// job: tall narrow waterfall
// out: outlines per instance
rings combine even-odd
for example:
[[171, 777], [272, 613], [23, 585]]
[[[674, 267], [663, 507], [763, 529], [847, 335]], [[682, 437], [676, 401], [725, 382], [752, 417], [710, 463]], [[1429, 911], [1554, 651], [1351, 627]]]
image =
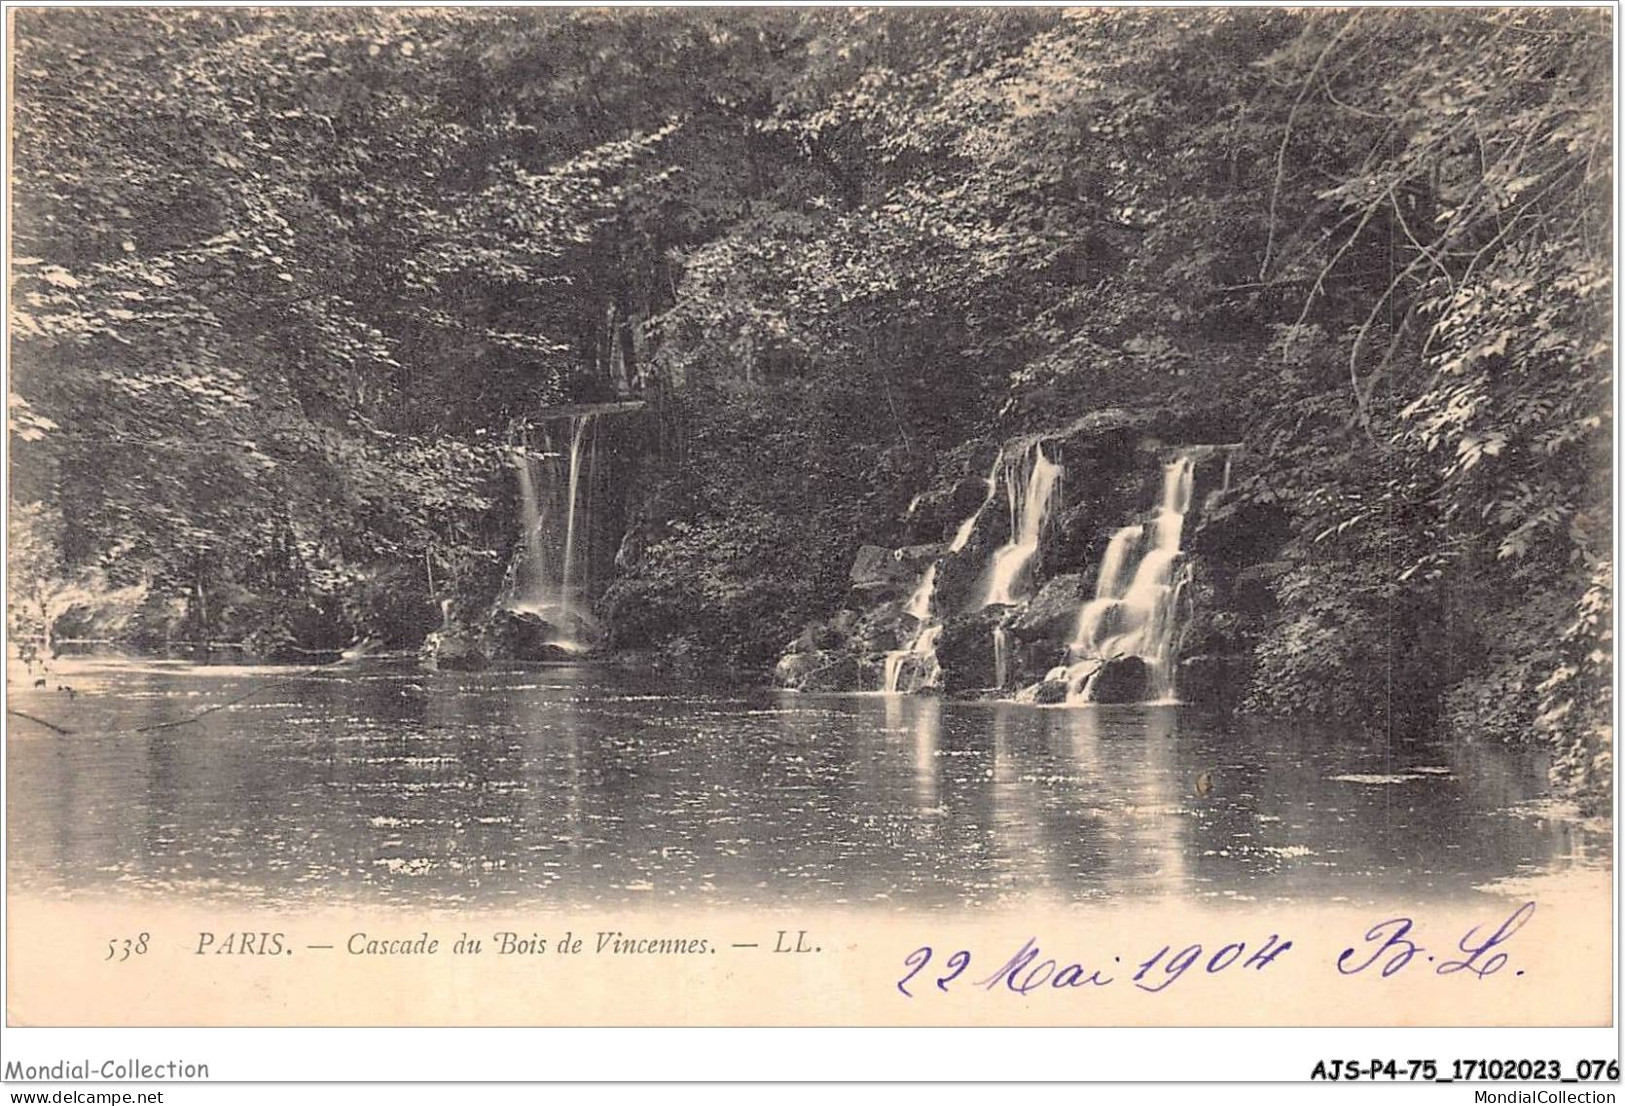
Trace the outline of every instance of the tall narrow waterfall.
[[[580, 488], [582, 472], [582, 446], [590, 428], [595, 425], [594, 416], [587, 415], [573, 418], [569, 460], [565, 540], [561, 562], [559, 595], [562, 604], [579, 603], [582, 578], [577, 550], [577, 530], [578, 506], [582, 516], [587, 516], [590, 506], [581, 502]], [[588, 481], [590, 490], [590, 461], [596, 457], [596, 435], [593, 435], [588, 467]]]
[[580, 651], [590, 647], [599, 630], [591, 614], [591, 561], [589, 549], [592, 520], [593, 461], [596, 453], [596, 416], [590, 413], [570, 417], [568, 453], [556, 451], [550, 431], [542, 429], [542, 451], [515, 450], [514, 460], [519, 488], [523, 555], [516, 568], [507, 605], [511, 610], [534, 614], [553, 629], [553, 643], [567, 650]]
[[1041, 442], [1035, 441], [1028, 449], [1005, 465], [1004, 480], [1011, 513], [1011, 536], [1009, 541], [994, 553], [989, 569], [987, 590], [983, 605], [1014, 605], [1026, 584], [1026, 571], [1039, 546], [1043, 532], [1056, 499], [1063, 470], [1045, 455]]
[[515, 568], [514, 605], [540, 603], [552, 589], [546, 583], [546, 552], [543, 527], [544, 519], [542, 505], [537, 488], [537, 467], [541, 463], [532, 455], [522, 450], [515, 450], [513, 455], [520, 495], [520, 526], [524, 549], [524, 558]]
[[1010, 650], [1011, 638], [1009, 632], [1003, 624], [994, 627], [993, 634], [994, 654], [995, 686], [1002, 689], [1010, 680]]
[[1174, 661], [1177, 627], [1177, 610], [1186, 578], [1179, 560], [1185, 519], [1191, 505], [1195, 458], [1186, 452], [1165, 466], [1160, 504], [1150, 522], [1123, 527], [1111, 538], [1102, 562], [1095, 597], [1083, 606], [1070, 649], [1071, 665], [1063, 671], [1069, 683], [1068, 701], [1089, 701], [1091, 689], [1104, 661], [1133, 655], [1147, 662], [1150, 698], [1172, 700], [1176, 694]]

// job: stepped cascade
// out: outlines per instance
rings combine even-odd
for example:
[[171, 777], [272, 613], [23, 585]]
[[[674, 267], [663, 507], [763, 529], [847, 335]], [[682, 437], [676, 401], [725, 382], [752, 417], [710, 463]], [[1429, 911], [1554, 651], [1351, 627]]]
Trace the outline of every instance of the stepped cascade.
[[1191, 507], [1195, 466], [1193, 454], [1186, 451], [1164, 467], [1161, 502], [1149, 521], [1124, 527], [1112, 536], [1102, 561], [1094, 597], [1082, 607], [1069, 651], [1070, 664], [1052, 671], [1046, 679], [1067, 681], [1069, 702], [1087, 702], [1106, 661], [1125, 657], [1139, 657], [1147, 667], [1149, 697], [1154, 700], [1173, 700], [1176, 694], [1174, 656], [1178, 626], [1177, 613], [1188, 573], [1180, 561], [1185, 518]]
[[596, 414], [584, 413], [568, 418], [568, 452], [557, 450], [550, 429], [542, 427], [542, 450], [516, 449], [513, 454], [519, 490], [522, 555], [515, 564], [505, 607], [510, 611], [533, 615], [551, 626], [551, 643], [569, 652], [586, 651], [602, 634], [591, 613], [591, 558], [588, 554], [588, 539], [593, 523], [593, 468], [597, 453]]
[[[1052, 512], [1059, 503], [1064, 468], [1048, 459], [1040, 442], [1035, 441], [1014, 462], [1004, 466], [1003, 474], [1011, 516], [1011, 539], [994, 553], [989, 564], [987, 586], [982, 605], [1012, 607], [1021, 602], [1027, 589], [1029, 566], [1037, 553]], [[1011, 637], [1003, 623], [993, 628], [994, 681], [996, 687], [1004, 687], [1010, 677], [1011, 657]]]
[[1016, 604], [1025, 586], [1028, 566], [1039, 549], [1043, 533], [1058, 499], [1063, 469], [1047, 457], [1040, 441], [1035, 441], [1016, 458], [1005, 464], [1003, 474], [1011, 516], [1011, 538], [994, 553], [988, 571], [988, 584], [983, 606]]
[[924, 572], [904, 611], [917, 621], [918, 627], [914, 636], [905, 648], [887, 653], [884, 658], [882, 690], [889, 693], [910, 692], [936, 685], [941, 677], [935, 648], [943, 627], [932, 618], [932, 603], [938, 565], [933, 564]]
[[[941, 668], [935, 651], [944, 627], [934, 612], [936, 576], [941, 563], [941, 559], [927, 567], [903, 611], [917, 622], [914, 635], [903, 648], [886, 653], [884, 658], [881, 690], [890, 693], [909, 693], [940, 685]], [[958, 525], [946, 557], [961, 552], [969, 542], [981, 517], [997, 494], [999, 474], [1006, 469], [1002, 451], [995, 459], [986, 481], [986, 494], [975, 510]], [[909, 510], [917, 506], [920, 497], [916, 497]]]
[[[774, 673], [781, 686], [822, 691], [937, 692], [950, 697], [1006, 696], [1040, 705], [1176, 701], [1180, 675], [1207, 702], [1233, 666], [1231, 640], [1202, 622], [1188, 635], [1184, 629], [1194, 568], [1187, 532], [1197, 526], [1199, 489], [1210, 508], [1227, 492], [1232, 446], [1203, 444], [1171, 448], [1130, 428], [1107, 437], [1092, 423], [1007, 442], [982, 480], [953, 478], [909, 503], [914, 513], [928, 510], [943, 543], [864, 547], [851, 569], [854, 588], [869, 603], [867, 614], [848, 608], [806, 628], [789, 644]], [[1202, 645], [1198, 656], [1180, 656], [1185, 636]], [[1116, 530], [1090, 523], [1095, 516], [1125, 524]], [[966, 505], [941, 513], [948, 502]], [[1212, 573], [1199, 577], [1211, 588]]]
[[[1019, 602], [1015, 595], [1025, 588], [1027, 569], [1037, 552], [1047, 523], [1059, 497], [1062, 467], [1050, 460], [1037, 440], [1014, 457], [999, 452], [986, 479], [987, 490], [979, 506], [958, 525], [947, 555], [957, 554], [967, 546], [981, 517], [998, 494], [1002, 479], [1011, 517], [1011, 539], [993, 553], [987, 572], [986, 596], [980, 606], [999, 605], [1012, 606]], [[903, 648], [886, 653], [883, 664], [882, 691], [894, 693], [912, 692], [939, 685], [942, 670], [935, 652], [944, 627], [934, 613], [935, 583], [940, 561], [927, 567], [904, 609], [917, 622], [915, 634]], [[1001, 683], [1007, 663], [1009, 639], [1000, 626], [995, 632]]]

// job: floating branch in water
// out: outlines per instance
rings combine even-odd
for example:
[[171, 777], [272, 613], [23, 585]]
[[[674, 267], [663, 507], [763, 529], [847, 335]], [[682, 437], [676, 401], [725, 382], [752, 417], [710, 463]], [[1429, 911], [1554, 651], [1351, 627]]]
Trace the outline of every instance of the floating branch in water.
[[34, 722], [60, 734], [71, 735], [75, 732], [23, 711], [9, 708], [6, 713]]
[[210, 714], [241, 703], [261, 692], [275, 686], [318, 673], [321, 669], [311, 668], [260, 684], [229, 701], [205, 708], [186, 718], [168, 722], [154, 724], [135, 728], [133, 732], [142, 733], [177, 727], [193, 723]]

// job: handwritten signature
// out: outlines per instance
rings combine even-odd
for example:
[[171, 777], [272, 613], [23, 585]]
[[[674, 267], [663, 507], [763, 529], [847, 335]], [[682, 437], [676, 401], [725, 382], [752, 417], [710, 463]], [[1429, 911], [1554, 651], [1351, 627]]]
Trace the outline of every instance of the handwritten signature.
[[[1259, 942], [1232, 941], [1216, 948], [1193, 943], [1176, 952], [1167, 944], [1143, 960], [1125, 963], [1122, 956], [1103, 957], [1095, 963], [1046, 955], [1035, 937], [1030, 937], [992, 972], [960, 982], [971, 967], [973, 956], [969, 949], [958, 949], [944, 960], [934, 980], [935, 988], [946, 993], [953, 986], [1026, 995], [1034, 991], [1108, 987], [1121, 982], [1149, 993], [1162, 993], [1191, 970], [1200, 976], [1226, 972], [1263, 971], [1294, 947], [1294, 941], [1273, 933]], [[1535, 914], [1536, 903], [1526, 902], [1491, 931], [1484, 925], [1476, 925], [1460, 938], [1442, 961], [1412, 937], [1417, 926], [1413, 918], [1394, 916], [1366, 929], [1361, 943], [1344, 949], [1334, 963], [1341, 976], [1360, 975], [1375, 967], [1383, 979], [1404, 971], [1419, 954], [1434, 965], [1434, 975], [1447, 976], [1464, 972], [1480, 980], [1507, 967], [1510, 955], [1501, 949]], [[895, 985], [906, 998], [916, 998], [915, 989], [930, 986], [934, 972], [926, 973], [937, 953], [931, 945], [921, 945], [904, 958], [905, 973]]]
[[[1361, 974], [1382, 959], [1381, 976], [1387, 978], [1405, 969], [1417, 955], [1426, 952], [1426, 947], [1409, 938], [1415, 924], [1411, 918], [1397, 917], [1377, 923], [1364, 936], [1366, 959], [1352, 964], [1362, 953], [1361, 949], [1347, 948], [1337, 959], [1337, 970], [1344, 975]], [[1508, 954], [1503, 951], [1491, 954], [1491, 950], [1505, 943], [1530, 920], [1536, 909], [1535, 902], [1526, 902], [1486, 937], [1480, 937], [1481, 926], [1476, 926], [1459, 940], [1457, 948], [1464, 958], [1436, 962], [1435, 975], [1450, 975], [1465, 971], [1481, 979], [1500, 971], [1508, 963]], [[1437, 957], [1429, 955], [1426, 961], [1435, 962]]]

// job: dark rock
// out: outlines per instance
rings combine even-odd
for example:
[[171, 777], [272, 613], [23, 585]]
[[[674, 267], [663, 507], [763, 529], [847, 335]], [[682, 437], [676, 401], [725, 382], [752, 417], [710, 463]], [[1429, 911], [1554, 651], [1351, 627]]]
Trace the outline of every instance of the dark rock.
[[994, 546], [979, 531], [961, 552], [946, 555], [939, 564], [935, 578], [933, 606], [938, 615], [963, 613], [979, 602], [989, 557]]
[[[956, 525], [979, 509], [988, 498], [987, 483], [985, 477], [967, 475], [955, 484], [947, 501], [953, 517], [949, 520], [950, 525]], [[990, 471], [993, 463], [989, 458], [986, 466]]]
[[1027, 643], [1017, 642], [1014, 650], [1013, 677], [1012, 682], [1017, 686], [1025, 686], [1041, 679], [1056, 667], [1068, 664], [1070, 659], [1070, 641], [1053, 641], [1045, 639]]
[[1005, 625], [1013, 636], [1023, 641], [1044, 640], [1054, 642], [1069, 642], [1075, 632], [1079, 611], [1092, 595], [1093, 585], [1085, 574], [1069, 573], [1054, 577], [1045, 583], [1036, 596]]
[[492, 613], [480, 632], [481, 648], [491, 659], [526, 661], [566, 661], [580, 658], [600, 644], [601, 629], [589, 616], [561, 610], [555, 618], [533, 612], [499, 609]]
[[1193, 464], [1192, 515], [1202, 516], [1210, 506], [1217, 506], [1219, 494], [1224, 490], [1227, 466], [1232, 486], [1242, 475], [1242, 455], [1239, 447], [1225, 444], [1209, 444], [1190, 448], [1187, 452], [1192, 456]]
[[946, 549], [964, 519], [976, 511], [986, 495], [986, 480], [969, 474], [931, 488], [921, 493], [912, 512], [905, 517], [903, 531], [909, 543], [934, 544]]
[[1179, 640], [1179, 652], [1183, 655], [1191, 655], [1230, 652], [1235, 651], [1241, 636], [1235, 632], [1236, 618], [1228, 612], [1214, 611], [1207, 608], [1197, 607], [1181, 628]]
[[1161, 489], [1156, 465], [1147, 463], [1143, 456], [1132, 454], [1113, 463], [1088, 462], [1075, 479], [1069, 468], [1066, 480], [1067, 501], [1047, 542], [1046, 562], [1052, 569], [1087, 573], [1096, 572], [1111, 539], [1122, 527], [1138, 523], [1149, 514]]
[[1090, 700], [1099, 703], [1129, 703], [1140, 702], [1147, 698], [1150, 680], [1150, 667], [1141, 657], [1126, 656], [1106, 660], [1089, 685]]
[[997, 685], [993, 633], [1004, 613], [1003, 608], [988, 608], [983, 610], [952, 617], [945, 622], [935, 650], [942, 669], [942, 688], [946, 693], [955, 694], [968, 690], [993, 688]]
[[1157, 420], [1158, 426], [1170, 440], [1194, 443], [1237, 443], [1243, 438], [1246, 428], [1240, 417], [1242, 413], [1234, 403], [1228, 403], [1222, 395], [1216, 392], [1209, 404], [1185, 409], [1179, 414], [1172, 417], [1159, 411]]
[[556, 659], [551, 655], [558, 630], [539, 616], [525, 612], [498, 611], [493, 614], [489, 640], [500, 643], [499, 649], [493, 649], [493, 653], [506, 659], [529, 660]]
[[809, 624], [786, 648], [785, 653], [806, 652], [840, 648], [847, 644], [853, 636], [860, 617], [858, 612], [848, 609], [843, 609], [827, 620]]
[[1065, 680], [1046, 680], [1036, 687], [1033, 694], [1033, 702], [1046, 705], [1064, 703], [1068, 694], [1068, 686]]
[[949, 544], [945, 542], [933, 542], [910, 545], [894, 550], [892, 555], [906, 570], [906, 574], [911, 582], [916, 583], [928, 567], [936, 562], [948, 552]]
[[1220, 592], [1217, 578], [1208, 563], [1201, 558], [1191, 558], [1187, 560], [1186, 581], [1182, 594], [1182, 611], [1179, 625], [1178, 650], [1181, 654], [1220, 652], [1227, 651], [1230, 635], [1228, 631], [1236, 621], [1235, 616], [1222, 608], [1218, 600]]

